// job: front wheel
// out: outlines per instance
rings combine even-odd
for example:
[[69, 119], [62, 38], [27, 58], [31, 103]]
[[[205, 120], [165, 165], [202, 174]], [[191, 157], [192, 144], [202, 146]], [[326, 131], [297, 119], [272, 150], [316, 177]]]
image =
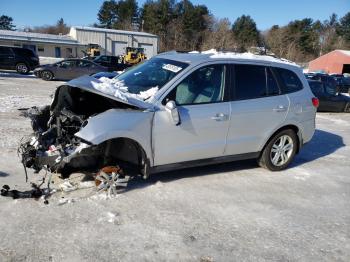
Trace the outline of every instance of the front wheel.
[[49, 71], [45, 71], [47, 70], [41, 72], [41, 78], [46, 81], [49, 81], [53, 79], [53, 73]]
[[296, 153], [297, 148], [298, 144], [298, 139], [296, 133], [290, 129], [281, 131], [272, 138], [264, 149], [261, 155], [258, 160], [259, 165], [272, 171], [279, 171], [285, 169], [292, 161]]
[[28, 74], [30, 70], [28, 66], [24, 63], [20, 63], [16, 64], [16, 71], [21, 74]]

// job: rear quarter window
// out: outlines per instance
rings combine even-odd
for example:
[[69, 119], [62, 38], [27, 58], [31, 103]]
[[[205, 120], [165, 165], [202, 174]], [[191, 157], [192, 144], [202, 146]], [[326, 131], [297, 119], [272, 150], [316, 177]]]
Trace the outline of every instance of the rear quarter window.
[[11, 48], [7, 47], [4, 47], [0, 46], [0, 55], [12, 55], [12, 53]]
[[279, 80], [281, 84], [282, 92], [285, 93], [289, 93], [296, 92], [303, 89], [303, 87], [302, 83], [297, 75], [292, 71], [287, 69], [281, 68], [275, 68], [275, 70], [278, 76]]
[[28, 49], [14, 48], [14, 52], [19, 55], [21, 56], [30, 57], [35, 57], [34, 53], [32, 53], [34, 52]]

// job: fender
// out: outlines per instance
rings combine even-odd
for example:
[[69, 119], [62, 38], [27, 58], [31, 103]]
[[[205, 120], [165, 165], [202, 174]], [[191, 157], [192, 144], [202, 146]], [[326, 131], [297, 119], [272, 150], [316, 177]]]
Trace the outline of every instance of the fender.
[[260, 145], [259, 149], [260, 153], [264, 148], [267, 143], [276, 132], [284, 127], [289, 126], [295, 126], [298, 130], [297, 134], [299, 141], [299, 150], [303, 144], [303, 134], [302, 125], [300, 125], [300, 123], [292, 121], [287, 121], [289, 122], [285, 122], [278, 126], [273, 130], [270, 133], [261, 145]]
[[153, 158], [151, 142], [151, 130], [154, 112], [129, 109], [111, 109], [88, 119], [86, 125], [78, 132], [74, 135], [94, 145], [97, 145], [108, 140], [122, 137], [131, 139], [139, 143], [146, 153], [146, 154], [153, 165]]

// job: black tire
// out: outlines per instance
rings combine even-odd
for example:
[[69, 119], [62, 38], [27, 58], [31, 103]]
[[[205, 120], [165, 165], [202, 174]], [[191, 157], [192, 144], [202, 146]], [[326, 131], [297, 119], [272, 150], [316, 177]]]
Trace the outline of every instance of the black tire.
[[350, 113], [350, 102], [347, 102], [344, 108], [344, 112], [349, 113]]
[[54, 76], [52, 72], [47, 70], [45, 70], [40, 73], [42, 74], [40, 74], [42, 79], [46, 81], [50, 81], [52, 80]]
[[16, 66], [16, 71], [21, 74], [28, 74], [30, 70], [29, 66], [25, 63], [19, 62], [21, 63], [17, 63]]
[[[288, 165], [292, 162], [297, 150], [298, 144], [298, 139], [297, 135], [294, 130], [286, 129], [278, 133], [273, 137], [269, 141], [262, 152], [258, 160], [258, 164], [263, 167], [271, 171], [278, 171], [286, 169]], [[280, 148], [278, 147], [282, 142], [283, 138], [286, 138], [286, 142], [288, 142], [288, 145], [292, 143], [292, 148], [288, 151], [284, 152], [283, 148], [287, 148], [287, 144]], [[277, 155], [280, 154], [280, 156]]]

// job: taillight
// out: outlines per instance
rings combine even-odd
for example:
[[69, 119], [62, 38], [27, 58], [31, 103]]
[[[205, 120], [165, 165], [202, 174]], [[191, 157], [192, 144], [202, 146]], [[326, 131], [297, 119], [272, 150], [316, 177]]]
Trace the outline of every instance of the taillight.
[[312, 98], [312, 103], [315, 108], [318, 108], [319, 104], [319, 99], [315, 97]]

